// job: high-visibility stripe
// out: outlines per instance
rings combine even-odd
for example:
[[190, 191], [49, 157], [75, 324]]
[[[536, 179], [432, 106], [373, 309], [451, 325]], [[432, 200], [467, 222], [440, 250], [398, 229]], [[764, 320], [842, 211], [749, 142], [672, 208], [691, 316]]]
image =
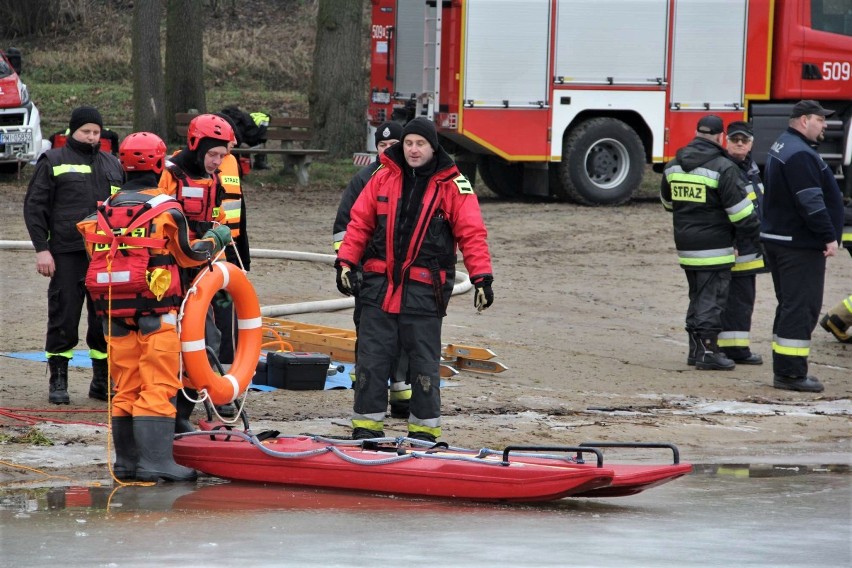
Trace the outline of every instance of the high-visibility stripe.
[[92, 173], [92, 169], [90, 165], [78, 164], [60, 164], [52, 168], [52, 170], [54, 177], [69, 173], [79, 173], [88, 174]]
[[750, 333], [747, 331], [726, 331], [724, 332], [720, 332], [717, 339], [717, 342], [720, 347], [750, 347]]
[[262, 328], [262, 317], [256, 317], [258, 318], [237, 319], [237, 326], [240, 330]]
[[843, 304], [850, 313], [852, 313], [852, 295], [849, 296], [849, 297], [843, 300]]
[[801, 340], [781, 338], [776, 335], [773, 338], [772, 348], [774, 353], [788, 356], [809, 357], [810, 340]]
[[89, 355], [90, 359], [95, 360], [103, 360], [107, 359], [108, 355], [107, 353], [94, 349], [89, 349]]
[[240, 180], [238, 176], [230, 175], [221, 175], [220, 179], [223, 185], [229, 185], [240, 186]]
[[774, 240], [788, 241], [792, 241], [792, 236], [779, 235], [775, 234], [761, 232], [760, 235], [761, 237]]
[[161, 317], [161, 321], [164, 323], [175, 325], [177, 324], [177, 317], [175, 313], [173, 312], [169, 312], [171, 313], [163, 314]]
[[117, 271], [115, 272], [101, 272], [97, 273], [96, 278], [97, 283], [101, 284], [118, 283], [126, 283], [130, 281], [131, 274], [130, 271]]
[[[667, 176], [668, 182], [684, 182], [701, 184], [710, 187], [714, 188], [718, 187], [718, 173], [715, 178], [695, 173], [699, 170], [704, 168], [699, 168], [689, 173], [673, 173]], [[708, 170], [708, 172], [715, 173]]]
[[62, 357], [68, 359], [73, 358], [74, 353], [73, 348], [72, 350], [68, 350], [64, 352], [45, 352], [46, 358], [57, 357]]
[[384, 413], [381, 413], [381, 419], [377, 420], [365, 418], [357, 418], [353, 417], [351, 422], [353, 428], [363, 428], [368, 430], [377, 431], [383, 431], [384, 427], [383, 423]]
[[731, 264], [735, 262], [734, 248], [732, 247], [721, 249], [712, 249], [696, 251], [684, 251], [678, 250], [678, 256], [681, 265], [698, 267]]
[[433, 436], [438, 439], [441, 435], [441, 427], [432, 427], [422, 426], [417, 424], [412, 421], [414, 415], [410, 415], [409, 418], [408, 429], [409, 433], [425, 433]]
[[186, 185], [182, 189], [182, 193], [183, 197], [202, 198], [205, 194], [206, 188], [199, 187]]
[[204, 338], [199, 340], [189, 341], [185, 342], [181, 342], [181, 352], [188, 352], [201, 351], [206, 349], [206, 342]]
[[753, 213], [754, 207], [752, 200], [748, 198], [744, 198], [742, 201], [731, 207], [725, 209], [731, 222], [735, 223], [747, 217]]

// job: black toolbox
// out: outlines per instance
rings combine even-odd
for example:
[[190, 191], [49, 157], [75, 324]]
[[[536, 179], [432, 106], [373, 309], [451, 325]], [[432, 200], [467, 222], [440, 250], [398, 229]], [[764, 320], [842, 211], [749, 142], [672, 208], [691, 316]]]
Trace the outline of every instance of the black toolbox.
[[266, 358], [266, 384], [272, 387], [293, 390], [323, 390], [331, 361], [329, 355], [320, 353], [300, 352], [268, 352]]

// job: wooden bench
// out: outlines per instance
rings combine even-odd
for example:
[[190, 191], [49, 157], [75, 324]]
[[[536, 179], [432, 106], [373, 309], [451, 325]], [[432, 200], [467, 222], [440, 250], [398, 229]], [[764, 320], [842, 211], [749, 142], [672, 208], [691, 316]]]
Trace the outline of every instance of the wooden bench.
[[[274, 141], [278, 143], [279, 147], [269, 147], [265, 144], [252, 147], [233, 148], [231, 152], [236, 155], [271, 154], [281, 155], [286, 167], [292, 168], [300, 185], [308, 185], [309, 179], [308, 169], [314, 157], [325, 154], [328, 150], [303, 148], [302, 145], [310, 141], [312, 137], [312, 124], [310, 118], [290, 117], [272, 117], [267, 128], [267, 142]], [[185, 138], [189, 122], [198, 114], [190, 113], [176, 113], [175, 117], [176, 133]]]

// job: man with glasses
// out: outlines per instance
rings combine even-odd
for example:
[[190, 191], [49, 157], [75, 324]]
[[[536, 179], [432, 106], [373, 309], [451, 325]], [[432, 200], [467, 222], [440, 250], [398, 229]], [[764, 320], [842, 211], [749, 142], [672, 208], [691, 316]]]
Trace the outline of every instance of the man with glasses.
[[808, 361], [811, 336], [819, 318], [823, 298], [826, 258], [836, 255], [842, 232], [844, 211], [842, 195], [830, 168], [822, 159], [815, 148], [824, 138], [827, 117], [835, 113], [812, 100], [802, 100], [794, 105], [787, 128], [769, 149], [765, 170], [766, 190], [763, 201], [761, 236], [772, 275], [778, 304], [773, 327], [773, 387], [780, 389], [821, 393], [825, 388], [817, 378], [808, 374]]
[[[761, 356], [752, 352], [750, 348], [750, 331], [756, 294], [756, 274], [766, 272], [762, 249], [759, 244], [752, 239], [737, 238], [735, 264], [731, 270], [731, 281], [725, 309], [722, 315], [722, 329], [718, 337], [718, 345], [726, 355], [737, 364], [754, 365], [764, 364]], [[728, 125], [726, 138], [727, 142], [727, 151], [731, 159], [739, 167], [747, 195], [759, 216], [760, 204], [763, 198], [763, 185], [758, 167], [750, 155], [753, 143], [753, 132], [749, 123], [742, 121], [735, 121]]]

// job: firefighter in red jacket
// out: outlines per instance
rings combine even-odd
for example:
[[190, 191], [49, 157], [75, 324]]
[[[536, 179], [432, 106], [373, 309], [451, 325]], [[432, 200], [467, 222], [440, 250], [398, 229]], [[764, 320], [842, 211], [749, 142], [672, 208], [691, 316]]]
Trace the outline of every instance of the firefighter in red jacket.
[[480, 312], [493, 303], [491, 260], [478, 201], [469, 182], [460, 172], [450, 157], [440, 146], [434, 123], [424, 118], [416, 118], [403, 129], [402, 142], [387, 149], [381, 157], [382, 164], [361, 193], [351, 211], [351, 219], [336, 260], [338, 290], [348, 295], [353, 293], [352, 269], [363, 260], [363, 279], [359, 291], [362, 308], [359, 332], [353, 415], [353, 439], [384, 437], [383, 422], [388, 403], [387, 381], [400, 347], [409, 354], [409, 376], [412, 382], [408, 431], [409, 437], [433, 442], [441, 435], [440, 387], [441, 325], [454, 285], [457, 246], [462, 250], [465, 266], [475, 287], [474, 305]]
[[171, 401], [180, 387], [179, 372], [180, 343], [176, 328], [177, 314], [184, 296], [186, 282], [178, 268], [201, 265], [230, 241], [230, 229], [222, 225], [207, 232], [202, 239], [191, 239], [186, 219], [177, 200], [157, 189], [158, 176], [163, 170], [166, 148], [162, 140], [152, 133], [141, 132], [129, 135], [120, 146], [119, 157], [128, 179], [120, 191], [99, 205], [97, 211], [76, 225], [85, 240], [87, 251], [91, 259], [86, 277], [86, 285], [99, 315], [104, 317], [104, 333], [108, 341], [110, 371], [115, 380], [111, 411], [112, 434], [116, 452], [114, 471], [117, 478], [150, 481], [161, 479], [182, 481], [196, 479], [195, 471], [175, 463], [172, 457], [175, 409]]

